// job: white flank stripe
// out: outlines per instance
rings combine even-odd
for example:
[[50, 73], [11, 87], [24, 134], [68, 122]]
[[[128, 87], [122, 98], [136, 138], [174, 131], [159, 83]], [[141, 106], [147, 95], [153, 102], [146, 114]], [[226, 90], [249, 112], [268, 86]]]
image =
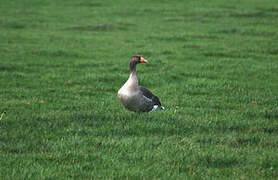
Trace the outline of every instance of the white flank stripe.
[[148, 98], [147, 97], [143, 95], [144, 98], [150, 102], [152, 102], [152, 99]]

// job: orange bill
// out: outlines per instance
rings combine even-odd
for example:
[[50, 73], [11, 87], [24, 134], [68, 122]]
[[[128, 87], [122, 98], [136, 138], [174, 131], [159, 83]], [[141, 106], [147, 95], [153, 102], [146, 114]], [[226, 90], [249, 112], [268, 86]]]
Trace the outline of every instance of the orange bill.
[[147, 63], [148, 61], [142, 57], [140, 59], [141, 64], [142, 63]]

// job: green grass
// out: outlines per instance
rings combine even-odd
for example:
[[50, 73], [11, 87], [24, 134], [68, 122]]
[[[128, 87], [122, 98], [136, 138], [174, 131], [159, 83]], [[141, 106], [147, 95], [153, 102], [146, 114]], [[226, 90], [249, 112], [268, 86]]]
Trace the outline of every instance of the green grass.
[[[114, 1], [88, 1], [15, 0], [0, 2], [0, 114], [5, 111], [0, 122], [0, 179], [128, 179], [259, 179], [278, 179], [278, 30], [277, 26], [278, 4], [276, 0], [232, 1], [224, 0], [202, 1], [196, 0], [186, 1], [130, 1], [126, 0]], [[117, 91], [129, 76], [128, 59], [134, 54], [140, 54], [150, 62], [138, 66], [139, 82], [160, 97], [166, 111], [141, 114], [126, 111], [117, 100]]]

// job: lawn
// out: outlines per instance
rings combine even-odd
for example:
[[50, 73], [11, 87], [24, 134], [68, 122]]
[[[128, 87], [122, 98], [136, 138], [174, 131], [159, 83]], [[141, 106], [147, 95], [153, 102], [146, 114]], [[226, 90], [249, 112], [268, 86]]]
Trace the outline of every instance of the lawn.
[[[210, 1], [192, 0], [185, 1], [147, 0], [92, 1], [88, 0], [77, 1], [73, 0], [62, 1], [44, 0], [2, 0], [0, 6], [0, 179], [243, 179], [278, 179], [278, 0], [233, 0], [214, 0]], [[160, 99], [166, 111], [139, 114], [125, 110], [117, 98], [117, 91], [129, 77], [128, 60], [134, 54], [141, 54], [150, 63], [137, 65], [139, 83], [153, 91]]]

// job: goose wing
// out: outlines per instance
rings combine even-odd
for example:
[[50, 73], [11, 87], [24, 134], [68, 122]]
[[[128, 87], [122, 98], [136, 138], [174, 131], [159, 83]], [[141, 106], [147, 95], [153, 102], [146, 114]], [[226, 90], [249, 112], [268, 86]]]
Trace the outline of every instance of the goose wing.
[[139, 86], [140, 91], [143, 93], [143, 97], [144, 96], [152, 101], [154, 105], [162, 106], [161, 105], [161, 103], [158, 97], [154, 95], [151, 91], [146, 88], [142, 86]]

